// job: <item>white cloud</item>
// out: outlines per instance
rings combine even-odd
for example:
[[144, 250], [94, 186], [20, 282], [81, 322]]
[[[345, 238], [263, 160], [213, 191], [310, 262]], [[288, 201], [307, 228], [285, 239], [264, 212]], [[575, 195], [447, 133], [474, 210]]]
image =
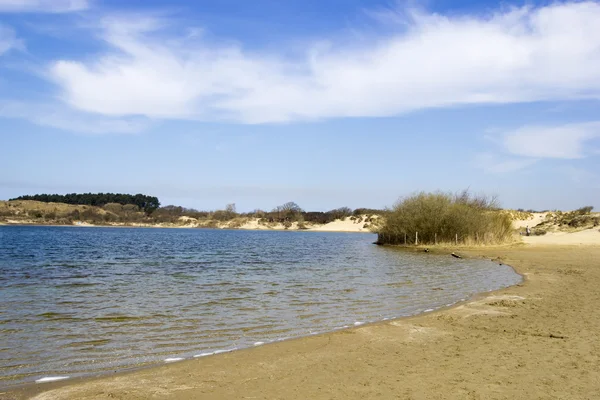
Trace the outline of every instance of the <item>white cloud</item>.
[[18, 39], [13, 29], [0, 25], [0, 55], [5, 53], [14, 48], [22, 48], [23, 44], [21, 40]]
[[15, 118], [26, 119], [38, 125], [51, 127], [83, 134], [108, 134], [112, 133], [129, 134], [133, 134], [138, 133], [144, 130], [150, 125], [150, 121], [142, 117], [131, 117], [115, 118], [107, 117], [70, 110], [59, 106], [38, 104], [24, 103], [12, 101], [4, 101], [0, 100], [0, 117], [5, 118]]
[[[564, 160], [564, 161], [578, 159], [599, 154], [596, 146], [598, 142], [594, 139], [600, 138], [600, 121], [567, 124], [555, 126], [525, 126], [506, 132], [498, 132], [497, 136], [485, 136], [488, 140], [496, 146], [496, 150], [501, 150], [501, 152], [488, 152], [477, 154], [475, 158], [475, 166], [488, 173], [503, 174], [514, 172], [525, 169], [545, 159]], [[580, 182], [590, 177], [582, 169], [562, 164], [561, 171], [568, 175], [573, 182]]]
[[508, 152], [514, 155], [539, 158], [573, 159], [582, 158], [588, 154], [587, 146], [592, 139], [596, 138], [600, 138], [600, 121], [598, 122], [577, 123], [558, 126], [529, 126], [520, 128], [505, 134], [503, 138], [503, 145]]
[[382, 34], [359, 43], [334, 43], [306, 47], [304, 56], [292, 59], [276, 52], [266, 53], [244, 51], [240, 45], [208, 42], [200, 36], [184, 33], [179, 37], [167, 36], [168, 21], [153, 18], [128, 17], [104, 20], [100, 36], [111, 48], [92, 61], [59, 60], [49, 65], [49, 74], [59, 86], [62, 98], [72, 107], [89, 112], [113, 116], [142, 115], [150, 117], [232, 121], [246, 123], [265, 123], [343, 117], [391, 116], [421, 109], [481, 104], [600, 98], [600, 4], [593, 2], [560, 3], [538, 8], [527, 7], [505, 10], [490, 16], [446, 16], [415, 11], [405, 12], [398, 22], [401, 33]]
[[0, 0], [0, 12], [27, 12], [50, 13], [61, 13], [79, 11], [89, 8], [89, 0]]

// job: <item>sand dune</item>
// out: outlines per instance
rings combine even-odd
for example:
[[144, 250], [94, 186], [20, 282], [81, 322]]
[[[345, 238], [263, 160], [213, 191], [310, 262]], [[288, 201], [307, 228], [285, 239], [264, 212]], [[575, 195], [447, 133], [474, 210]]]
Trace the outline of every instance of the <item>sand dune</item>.
[[[513, 221], [513, 227], [523, 233], [527, 226], [534, 232], [540, 228], [545, 234], [537, 236], [521, 236], [523, 242], [530, 245], [553, 245], [557, 246], [566, 245], [600, 245], [600, 227], [591, 227], [590, 223], [586, 226], [578, 228], [566, 225], [560, 225], [565, 222], [556, 222], [556, 214], [545, 212], [543, 213], [532, 213], [527, 219], [518, 219]], [[591, 213], [590, 217], [595, 218], [598, 213]]]
[[545, 213], [532, 213], [530, 217], [526, 219], [518, 219], [513, 221], [513, 227], [516, 229], [525, 229], [528, 225], [531, 229], [536, 226], [545, 220], [548, 213], [544, 212]]
[[600, 245], [600, 231], [597, 227], [592, 229], [588, 229], [577, 232], [550, 232], [542, 236], [523, 236], [522, 238], [525, 243], [533, 245]]
[[309, 228], [308, 230], [312, 231], [347, 232], [370, 232], [370, 223], [365, 228], [365, 223], [361, 219], [354, 221], [349, 218], [342, 220], [337, 220], [327, 224], [321, 225], [316, 225]]

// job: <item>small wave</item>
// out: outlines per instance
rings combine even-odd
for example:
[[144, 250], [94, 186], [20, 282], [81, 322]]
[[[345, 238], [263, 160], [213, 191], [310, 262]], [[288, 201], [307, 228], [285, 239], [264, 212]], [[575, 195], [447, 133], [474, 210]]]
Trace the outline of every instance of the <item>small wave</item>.
[[67, 376], [57, 376], [53, 377], [45, 377], [34, 381], [39, 384], [41, 383], [45, 383], [59, 381], [69, 379], [69, 377]]
[[213, 351], [215, 352], [212, 354], [218, 354], [231, 352], [237, 350], [237, 348], [233, 348], [229, 349], [225, 349]]
[[55, 285], [56, 288], [79, 287], [87, 287], [96, 286], [99, 284], [95, 283], [66, 283], [64, 284]]
[[0, 329], [0, 333], [5, 334], [13, 334], [24, 331], [22, 329], [18, 329], [4, 328], [5, 329]]
[[192, 356], [195, 358], [199, 358], [208, 356], [216, 354], [213, 352], [204, 352], [206, 353], [202, 353]]
[[98, 346], [102, 346], [112, 341], [109, 339], [99, 339], [97, 340], [92, 340], [76, 342], [73, 342], [62, 346], [63, 348], [72, 347], [85, 347], [90, 346], [94, 347]]
[[51, 312], [45, 312], [47, 313], [42, 313], [37, 315], [38, 317], [55, 321], [61, 321], [78, 320], [78, 318], [73, 316], [72, 314], [63, 313]]
[[131, 316], [123, 315], [107, 315], [109, 316], [98, 317], [94, 318], [95, 321], [100, 322], [122, 322], [133, 321], [142, 320], [146, 318], [144, 317]]
[[247, 300], [249, 298], [243, 297], [227, 297], [219, 299], [218, 299], [205, 302], [205, 303], [202, 304], [206, 306], [220, 305], [231, 302]]
[[189, 280], [196, 279], [197, 277], [192, 275], [181, 273], [175, 273], [171, 275], [173, 278]]
[[229, 286], [233, 285], [233, 283], [225, 281], [221, 281], [223, 282], [205, 283], [201, 284], [200, 286], [208, 287], [219, 286]]
[[318, 317], [322, 315], [315, 313], [312, 314], [310, 314], [298, 315], [298, 318], [302, 320], [305, 319], [313, 319]]
[[405, 281], [386, 283], [384, 286], [396, 288], [404, 287], [405, 286], [411, 285], [414, 283], [410, 280], [406, 281]]

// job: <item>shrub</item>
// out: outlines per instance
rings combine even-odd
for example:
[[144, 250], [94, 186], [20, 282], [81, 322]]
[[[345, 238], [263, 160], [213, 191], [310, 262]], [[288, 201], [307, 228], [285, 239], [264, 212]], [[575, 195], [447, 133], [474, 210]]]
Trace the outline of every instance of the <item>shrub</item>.
[[333, 220], [337, 220], [338, 219], [342, 220], [353, 215], [353, 210], [347, 207], [342, 207], [340, 208], [328, 211], [327, 214], [329, 214], [332, 216]]
[[512, 235], [512, 225], [510, 215], [498, 211], [498, 206], [495, 198], [471, 195], [467, 190], [455, 195], [441, 192], [429, 193], [422, 192], [400, 200], [389, 212], [383, 224], [378, 232], [378, 244], [410, 244], [415, 242], [416, 232], [420, 244], [430, 244], [446, 242], [455, 242], [456, 237], [462, 243], [497, 243], [507, 241]]
[[586, 215], [590, 214], [594, 207], [592, 206], [584, 206], [586, 207], [582, 207], [576, 210], [575, 211], [576, 214], [582, 215]]

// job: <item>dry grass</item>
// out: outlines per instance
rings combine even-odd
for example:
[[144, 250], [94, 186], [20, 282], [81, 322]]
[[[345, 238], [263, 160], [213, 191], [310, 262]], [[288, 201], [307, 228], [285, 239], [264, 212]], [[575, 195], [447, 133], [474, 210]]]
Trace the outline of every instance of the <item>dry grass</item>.
[[495, 199], [482, 196], [474, 196], [465, 191], [456, 195], [442, 192], [430, 193], [419, 193], [400, 200], [390, 211], [378, 232], [378, 244], [425, 244], [432, 245], [442, 243], [451, 243], [468, 245], [505, 243], [513, 239], [512, 219], [510, 215], [498, 209]]

